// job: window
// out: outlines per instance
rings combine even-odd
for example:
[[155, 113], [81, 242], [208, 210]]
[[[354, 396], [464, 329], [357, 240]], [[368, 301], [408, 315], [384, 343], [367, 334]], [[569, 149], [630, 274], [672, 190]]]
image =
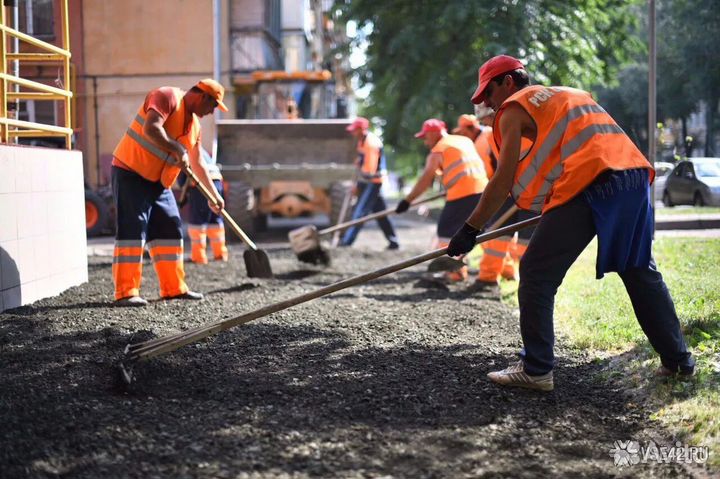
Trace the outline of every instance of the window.
[[54, 27], [53, 0], [18, 0], [18, 10], [19, 22], [18, 29], [22, 32], [45, 40], [54, 38]]

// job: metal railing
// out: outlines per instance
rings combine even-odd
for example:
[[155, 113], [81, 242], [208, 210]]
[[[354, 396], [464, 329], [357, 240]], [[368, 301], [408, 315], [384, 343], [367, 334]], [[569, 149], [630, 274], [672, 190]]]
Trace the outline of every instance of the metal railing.
[[[8, 144], [12, 138], [29, 137], [65, 137], [67, 150], [72, 148], [71, 100], [73, 96], [71, 89], [70, 74], [71, 69], [69, 43], [68, 0], [62, 0], [60, 9], [62, 32], [62, 48], [6, 26], [6, 8], [0, 4], [0, 142]], [[25, 101], [29, 100], [52, 101], [64, 101], [64, 126], [59, 126], [8, 118], [8, 101]], [[54, 63], [61, 62], [63, 70], [63, 80], [59, 88], [17, 76], [8, 72], [9, 61], [36, 63]], [[42, 53], [34, 53], [8, 52], [8, 37], [25, 42], [43, 51]], [[8, 90], [10, 84], [24, 88], [24, 91]]]

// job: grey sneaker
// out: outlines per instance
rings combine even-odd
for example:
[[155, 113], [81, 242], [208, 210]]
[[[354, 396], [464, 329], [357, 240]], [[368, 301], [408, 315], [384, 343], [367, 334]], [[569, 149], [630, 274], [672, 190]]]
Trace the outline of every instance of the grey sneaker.
[[131, 297], [126, 297], [115, 301], [115, 306], [126, 307], [143, 307], [148, 305], [148, 302], [144, 299], [138, 296], [129, 296]]
[[532, 376], [525, 373], [522, 360], [514, 364], [503, 370], [488, 373], [488, 378], [494, 382], [506, 386], [512, 386], [543, 391], [552, 391], [554, 387], [552, 371], [542, 375]]

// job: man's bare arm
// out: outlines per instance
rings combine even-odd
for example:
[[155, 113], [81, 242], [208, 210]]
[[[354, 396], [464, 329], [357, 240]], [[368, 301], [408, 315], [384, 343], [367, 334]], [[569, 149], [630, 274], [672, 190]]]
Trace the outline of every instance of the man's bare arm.
[[216, 201], [214, 202], [208, 200], [209, 207], [217, 214], [224, 208], [224, 201], [217, 190], [210, 176], [205, 163], [200, 153], [200, 147], [199, 143], [189, 152], [189, 162], [191, 170], [200, 181], [213, 196]]
[[502, 138], [502, 143], [499, 155], [497, 170], [483, 192], [480, 202], [466, 222], [477, 229], [482, 229], [507, 199], [513, 184], [515, 175], [519, 160], [523, 127], [532, 126], [532, 121], [525, 111], [520, 106], [510, 105], [501, 117], [499, 126]]
[[442, 155], [438, 153], [430, 153], [426, 159], [426, 166], [421, 176], [410, 192], [405, 198], [410, 203], [411, 203], [433, 184], [437, 171], [440, 166], [442, 159]]

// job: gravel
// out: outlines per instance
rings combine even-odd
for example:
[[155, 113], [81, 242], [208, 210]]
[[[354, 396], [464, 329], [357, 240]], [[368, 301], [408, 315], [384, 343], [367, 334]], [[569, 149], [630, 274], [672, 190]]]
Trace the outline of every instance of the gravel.
[[115, 370], [125, 345], [238, 315], [425, 251], [433, 229], [427, 224], [405, 220], [400, 222], [402, 251], [382, 251], [384, 243], [376, 229], [362, 231], [357, 246], [332, 251], [333, 263], [327, 268], [304, 265], [287, 249], [268, 250], [276, 278], [268, 280], [246, 278], [240, 246], [233, 245], [230, 263], [186, 264], [189, 285], [207, 296], [202, 302], [165, 301], [157, 298], [157, 283], [150, 263], [146, 263], [143, 290], [151, 306], [137, 309], [113, 308], [110, 257], [90, 256], [90, 281], [63, 294], [0, 315], [0, 477], [185, 478], [384, 478], [689, 477], [689, 471], [675, 464], [641, 464], [617, 469], [609, 452], [616, 440], [650, 440], [669, 445], [673, 439], [648, 420], [649, 411], [600, 373], [608, 364], [559, 342], [557, 349], [556, 390], [550, 393], [501, 388], [488, 381], [485, 374], [513, 362], [520, 345], [517, 311], [496, 300], [464, 292], [465, 285], [439, 288], [422, 281], [423, 265], [268, 316], [138, 365], [132, 390], [119, 387]]

